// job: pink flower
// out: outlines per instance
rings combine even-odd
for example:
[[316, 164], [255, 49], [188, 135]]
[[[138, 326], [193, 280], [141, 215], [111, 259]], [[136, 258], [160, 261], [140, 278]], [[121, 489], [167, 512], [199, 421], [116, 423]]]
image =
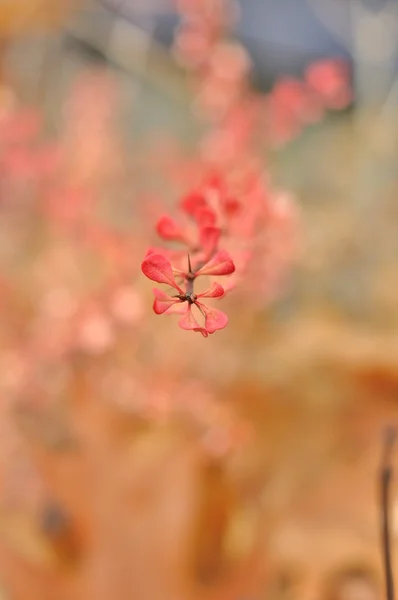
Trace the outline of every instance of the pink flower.
[[184, 271], [173, 268], [169, 260], [164, 254], [156, 253], [150, 253], [145, 259], [142, 264], [142, 272], [149, 279], [158, 283], [164, 283], [172, 286], [180, 293], [182, 292], [181, 288], [176, 284], [175, 275], [181, 276], [187, 280], [192, 281], [199, 276], [203, 275], [212, 276], [231, 275], [235, 270], [235, 265], [229, 253], [225, 251], [219, 251], [213, 255], [213, 257], [204, 264], [193, 269], [189, 263], [188, 270]]
[[[183, 197], [180, 204], [181, 209], [192, 218], [193, 218], [200, 227], [204, 227], [220, 225], [220, 221], [226, 216], [230, 216], [230, 210], [232, 206], [226, 183], [223, 178], [215, 173], [206, 178], [199, 188]], [[237, 208], [234, 203], [233, 209]]]
[[217, 222], [217, 216], [214, 210], [208, 206], [203, 206], [197, 209], [195, 213], [195, 218], [198, 225], [203, 227], [210, 226], [214, 226]]
[[205, 197], [205, 193], [201, 191], [196, 191], [184, 196], [180, 204], [181, 210], [185, 212], [189, 216], [194, 219], [199, 226], [214, 226], [217, 222], [217, 215], [214, 209], [208, 205]]
[[191, 216], [195, 217], [196, 212], [207, 207], [207, 204], [203, 193], [199, 191], [200, 192], [191, 192], [182, 198], [180, 205], [182, 210]]
[[[209, 307], [202, 303], [195, 300], [192, 305], [188, 304], [186, 311], [182, 318], [179, 321], [179, 326], [183, 329], [199, 332], [205, 337], [213, 333], [218, 330], [224, 329], [228, 322], [228, 318], [226, 314], [220, 310]], [[197, 307], [202, 315], [205, 319], [204, 327], [201, 327], [195, 318], [192, 313], [192, 308], [193, 304]], [[204, 295], [198, 295], [198, 297], [204, 297]]]
[[212, 255], [213, 256], [218, 246], [219, 241], [221, 236], [221, 231], [219, 228], [212, 226], [207, 226], [201, 228], [199, 235], [199, 240], [200, 246], [204, 253], [205, 259], [209, 259]]
[[322, 104], [312, 89], [310, 89], [302, 82], [293, 78], [286, 77], [279, 80], [273, 87], [272, 94], [274, 101], [280, 104], [282, 108], [291, 118], [295, 118], [302, 122], [309, 123], [318, 121], [322, 117], [323, 111]]
[[[154, 288], [155, 299], [153, 309], [156, 314], [183, 314], [178, 325], [183, 329], [199, 332], [205, 337], [213, 333], [217, 330], [223, 329], [228, 324], [228, 318], [226, 314], [221, 311], [208, 306], [199, 301], [199, 299], [206, 298], [220, 298], [224, 296], [224, 289], [219, 283], [213, 283], [211, 287], [206, 291], [200, 294], [188, 293], [184, 293], [173, 296], [167, 294], [161, 290]], [[204, 317], [204, 327], [200, 325], [193, 314], [192, 308], [195, 306], [199, 311], [199, 316]]]
[[163, 239], [169, 241], [177, 241], [185, 244], [189, 247], [195, 247], [195, 237], [192, 231], [189, 230], [189, 227], [185, 227], [181, 225], [174, 219], [168, 215], [164, 215], [158, 221], [156, 229], [159, 236]]
[[[184, 272], [174, 269], [168, 259], [162, 254], [149, 254], [142, 263], [142, 271], [147, 278], [158, 283], [164, 283], [175, 289], [177, 293], [173, 295], [168, 294], [156, 288], [154, 290], [155, 300], [152, 308], [156, 314], [183, 314], [178, 325], [183, 329], [199, 332], [205, 337], [226, 326], [228, 322], [228, 316], [223, 312], [203, 304], [200, 300], [206, 298], [223, 298], [225, 289], [218, 283], [213, 283], [209, 289], [202, 293], [196, 294], [194, 290], [194, 280], [201, 275], [224, 275], [232, 273], [235, 269], [234, 263], [227, 252], [221, 251], [201, 267], [193, 270], [188, 258], [188, 271]], [[204, 324], [202, 327], [193, 314], [192, 307], [198, 308], [198, 316], [204, 317]], [[183, 280], [184, 289], [176, 283], [175, 275], [179, 275]]]
[[347, 64], [343, 60], [335, 59], [324, 59], [316, 62], [309, 66], [305, 75], [308, 85], [318, 94], [325, 104], [327, 108], [334, 109], [342, 109], [347, 107], [352, 100], [352, 93], [349, 80], [349, 72]]

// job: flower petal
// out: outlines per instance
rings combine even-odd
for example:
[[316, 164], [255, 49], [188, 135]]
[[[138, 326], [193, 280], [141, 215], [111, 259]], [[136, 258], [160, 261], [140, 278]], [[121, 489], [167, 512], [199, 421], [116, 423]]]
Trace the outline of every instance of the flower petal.
[[204, 184], [205, 188], [209, 189], [209, 190], [218, 192], [220, 194], [226, 194], [226, 183], [223, 177], [218, 173], [213, 173], [208, 176]]
[[211, 256], [216, 251], [219, 241], [221, 234], [221, 230], [216, 227], [202, 227], [200, 231], [200, 244], [207, 258]]
[[217, 282], [213, 282], [212, 286], [206, 291], [200, 294], [197, 294], [197, 298], [220, 298], [224, 296], [225, 294], [224, 288], [218, 283]]
[[182, 329], [187, 330], [192, 330], [196, 332], [200, 332], [204, 337], [208, 337], [208, 333], [205, 328], [201, 327], [194, 317], [192, 313], [191, 305], [188, 305], [185, 313], [181, 319], [179, 320], [178, 324]]
[[179, 298], [175, 298], [156, 288], [153, 290], [155, 297], [154, 303], [153, 305], [153, 309], [156, 314], [162, 314], [174, 307], [175, 304], [182, 304], [183, 302]]
[[176, 289], [179, 293], [183, 293], [183, 292], [176, 282], [173, 274], [173, 270], [170, 262], [166, 257], [160, 254], [154, 253], [146, 257], [141, 266], [143, 274], [151, 280], [160, 283], [164, 283], [170, 285]]
[[163, 215], [159, 220], [156, 226], [156, 230], [159, 236], [165, 240], [172, 241], [181, 241], [183, 238], [183, 232], [181, 228], [175, 220], [171, 217], [167, 215]]
[[168, 315], [184, 315], [187, 309], [185, 300], [180, 302], [175, 304], [170, 307], [165, 314]]
[[204, 206], [197, 209], [193, 215], [197, 223], [201, 226], [212, 226], [216, 224], [217, 220], [217, 216], [214, 210], [208, 206]]
[[197, 303], [203, 311], [205, 315], [205, 328], [208, 333], [211, 334], [218, 330], [225, 328], [228, 323], [228, 316], [223, 312], [219, 310], [212, 308], [206, 306], [201, 303]]
[[232, 217], [238, 214], [241, 210], [241, 205], [238, 200], [232, 197], [223, 200], [222, 205], [224, 211], [228, 217]]
[[224, 251], [219, 251], [200, 269], [195, 273], [196, 276], [203, 275], [227, 275], [232, 274], [235, 270], [235, 266], [231, 257], [228, 252]]
[[191, 192], [182, 198], [180, 205], [182, 210], [184, 210], [188, 215], [194, 216], [197, 210], [205, 208], [207, 204], [205, 199], [203, 193], [199, 192]]

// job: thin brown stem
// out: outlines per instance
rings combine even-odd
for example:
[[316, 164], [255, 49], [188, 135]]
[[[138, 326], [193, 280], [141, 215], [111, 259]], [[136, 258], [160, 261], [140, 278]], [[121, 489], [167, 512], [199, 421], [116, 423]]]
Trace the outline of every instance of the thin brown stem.
[[392, 566], [390, 526], [390, 492], [393, 470], [391, 460], [391, 456], [397, 433], [395, 429], [388, 429], [385, 434], [383, 453], [380, 474], [380, 490], [381, 512], [382, 538], [383, 561], [385, 578], [386, 594], [386, 600], [394, 600], [394, 582]]

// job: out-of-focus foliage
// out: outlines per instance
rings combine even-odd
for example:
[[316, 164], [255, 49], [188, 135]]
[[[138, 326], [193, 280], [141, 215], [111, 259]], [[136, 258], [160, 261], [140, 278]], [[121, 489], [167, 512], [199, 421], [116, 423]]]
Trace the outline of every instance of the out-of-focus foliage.
[[41, 30], [44, 28], [52, 28], [60, 24], [68, 13], [76, 7], [78, 0], [2, 0], [0, 7], [0, 33], [2, 37], [20, 35], [35, 30]]

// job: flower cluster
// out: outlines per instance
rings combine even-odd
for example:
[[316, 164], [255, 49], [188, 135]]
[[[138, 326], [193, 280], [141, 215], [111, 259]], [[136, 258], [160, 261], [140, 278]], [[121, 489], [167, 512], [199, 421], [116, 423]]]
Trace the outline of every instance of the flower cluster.
[[278, 148], [291, 141], [301, 133], [306, 126], [320, 121], [328, 110], [341, 110], [347, 108], [353, 100], [348, 65], [340, 58], [319, 59], [307, 67], [302, 78], [287, 76], [279, 78], [267, 95], [257, 94], [248, 83], [252, 62], [249, 53], [231, 34], [239, 14], [237, 3], [232, 0], [199, 0], [176, 2], [181, 21], [174, 40], [175, 57], [189, 70], [195, 97], [193, 105], [195, 115], [211, 125], [210, 130], [204, 135], [200, 145], [203, 159], [214, 164], [242, 159], [242, 154], [249, 152], [266, 144], [266, 150]]
[[[154, 282], [167, 284], [173, 288], [174, 293], [170, 295], [160, 289], [154, 288], [155, 299], [153, 309], [156, 314], [180, 314], [179, 326], [183, 329], [199, 332], [205, 337], [225, 327], [228, 321], [227, 315], [221, 311], [205, 304], [204, 299], [221, 299], [225, 294], [225, 290], [218, 282], [214, 282], [209, 288], [200, 293], [196, 288], [197, 279], [202, 277], [231, 275], [235, 270], [235, 265], [229, 253], [219, 247], [222, 230], [218, 223], [235, 208], [235, 201], [216, 193], [216, 203], [212, 206], [212, 188], [208, 186], [183, 198], [181, 206], [186, 218], [186, 225], [179, 223], [168, 215], [161, 217], [157, 225], [157, 232], [164, 240], [183, 243], [187, 250], [170, 252], [162, 249], [150, 248], [142, 265], [142, 273]], [[198, 316], [204, 318], [204, 325], [200, 324], [192, 312], [195, 307]]]
[[347, 108], [352, 100], [352, 92], [349, 79], [349, 72], [346, 63], [339, 59], [331, 58], [317, 61], [308, 66], [302, 79], [291, 77], [280, 77], [266, 97], [267, 131], [267, 142], [273, 147], [280, 147], [298, 136], [303, 130], [305, 126], [319, 122], [328, 110], [341, 110]]
[[[182, 195], [179, 205], [181, 215], [178, 221], [166, 214], [159, 219], [156, 228], [158, 234], [163, 240], [183, 245], [184, 249], [177, 247], [171, 250], [151, 246], [143, 265], [144, 274], [156, 282], [160, 282], [157, 271], [154, 279], [155, 266], [172, 273], [174, 280], [162, 278], [162, 282], [174, 287], [174, 296], [168, 296], [168, 301], [173, 300], [173, 304], [161, 304], [165, 311], [160, 311], [159, 303], [155, 302], [155, 312], [179, 313], [187, 308], [180, 302], [188, 302], [180, 290], [189, 294], [193, 291], [190, 287], [197, 274], [201, 275], [206, 264], [210, 259], [212, 269], [214, 260], [224, 259], [226, 250], [233, 259], [234, 272], [206, 271], [206, 275], [229, 275], [222, 285], [223, 293], [218, 288], [211, 291], [211, 298], [219, 298], [234, 291], [228, 308], [239, 306], [243, 302], [254, 311], [261, 310], [279, 295], [285, 286], [288, 274], [300, 251], [300, 215], [295, 198], [289, 194], [273, 188], [269, 176], [254, 162], [242, 162], [241, 168], [216, 171], [204, 171], [197, 185], [193, 184], [189, 193]], [[181, 326], [186, 329], [186, 320], [182, 319]]]

